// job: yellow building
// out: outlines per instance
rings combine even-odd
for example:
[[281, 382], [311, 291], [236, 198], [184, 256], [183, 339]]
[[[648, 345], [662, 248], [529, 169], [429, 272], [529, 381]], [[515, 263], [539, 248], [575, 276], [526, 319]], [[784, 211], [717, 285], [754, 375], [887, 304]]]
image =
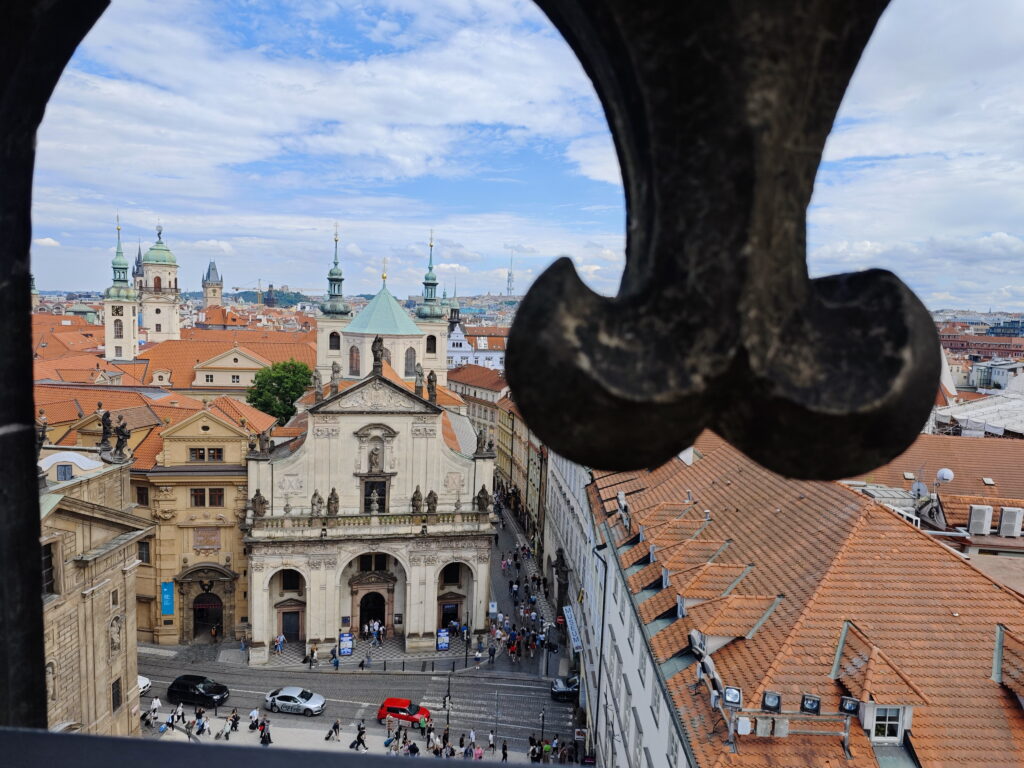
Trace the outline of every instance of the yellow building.
[[128, 464], [104, 464], [96, 449], [68, 450], [55, 446], [42, 449], [39, 465], [48, 480], [40, 495], [46, 679], [49, 728], [56, 731], [77, 731], [109, 735], [135, 735], [139, 729], [139, 695], [137, 687], [136, 616], [136, 580], [142, 552], [153, 528], [130, 513], [131, 493]]

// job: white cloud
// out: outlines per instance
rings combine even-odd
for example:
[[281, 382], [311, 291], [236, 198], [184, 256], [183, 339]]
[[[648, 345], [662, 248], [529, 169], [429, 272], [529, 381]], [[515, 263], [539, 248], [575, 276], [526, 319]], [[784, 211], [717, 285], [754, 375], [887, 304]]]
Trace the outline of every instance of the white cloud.
[[435, 265], [436, 271], [440, 274], [469, 274], [470, 270], [467, 266], [456, 263], [443, 263]]
[[607, 132], [576, 139], [570, 142], [567, 152], [569, 159], [576, 164], [580, 173], [588, 178], [619, 186], [623, 185], [621, 173], [611, 136]]
[[41, 238], [37, 238], [32, 240], [32, 244], [45, 247], [58, 247], [62, 244], [55, 239], [51, 237], [45, 237]]

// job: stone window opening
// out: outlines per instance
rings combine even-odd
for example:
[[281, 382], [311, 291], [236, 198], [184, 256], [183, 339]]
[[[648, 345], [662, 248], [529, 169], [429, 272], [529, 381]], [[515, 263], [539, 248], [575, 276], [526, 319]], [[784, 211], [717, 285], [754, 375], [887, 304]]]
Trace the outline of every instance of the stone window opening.
[[414, 347], [408, 347], [405, 353], [404, 366], [404, 376], [408, 377], [416, 375], [415, 365], [416, 367], [416, 353]]
[[333, 351], [340, 351], [341, 347], [341, 338], [340, 334], [336, 331], [332, 331], [329, 336], [329, 349]]
[[349, 354], [349, 376], [360, 376], [360, 355], [359, 348], [354, 345], [350, 347]]
[[113, 323], [113, 333], [115, 339], [123, 339], [123, 321], [120, 319], [115, 319]]
[[428, 335], [426, 338], [426, 354], [436, 354], [436, 350], [437, 344], [436, 336], [432, 335]]

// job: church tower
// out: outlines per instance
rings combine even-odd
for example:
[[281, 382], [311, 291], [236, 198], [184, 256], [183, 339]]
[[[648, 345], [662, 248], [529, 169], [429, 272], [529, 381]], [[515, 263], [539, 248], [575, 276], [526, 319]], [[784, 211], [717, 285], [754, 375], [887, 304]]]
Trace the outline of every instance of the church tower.
[[338, 248], [339, 236], [336, 224], [334, 238], [334, 259], [332, 268], [328, 271], [328, 290], [327, 297], [320, 307], [323, 314], [317, 321], [317, 367], [324, 381], [330, 380], [332, 363], [336, 362], [341, 366], [343, 371], [347, 370], [347, 353], [342, 342], [344, 330], [352, 318], [352, 313], [343, 296], [343, 273], [338, 261]]
[[128, 263], [123, 253], [118, 219], [116, 253], [112, 261], [113, 279], [111, 286], [106, 289], [104, 297], [104, 355], [106, 360], [133, 361], [138, 353], [138, 293], [132, 286], [128, 279]]
[[223, 301], [223, 280], [219, 273], [215, 263], [212, 259], [202, 280], [203, 300], [203, 308], [222, 305]]
[[436, 291], [438, 283], [433, 266], [433, 232], [430, 231], [428, 269], [424, 276], [423, 285], [423, 303], [416, 309], [417, 324], [426, 335], [422, 363], [424, 370], [447, 371], [447, 309], [439, 303]]
[[147, 331], [149, 342], [157, 342], [180, 339], [179, 305], [180, 301], [177, 275], [178, 267], [175, 257], [162, 239], [162, 227], [158, 224], [156, 241], [141, 258], [141, 301], [142, 325]]

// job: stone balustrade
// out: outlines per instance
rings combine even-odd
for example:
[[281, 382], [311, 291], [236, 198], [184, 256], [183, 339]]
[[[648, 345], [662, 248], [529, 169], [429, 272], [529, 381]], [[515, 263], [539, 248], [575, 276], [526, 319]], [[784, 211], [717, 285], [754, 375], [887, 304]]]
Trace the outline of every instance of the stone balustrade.
[[296, 513], [294, 509], [288, 514], [281, 513], [252, 518], [252, 526], [248, 536], [252, 538], [332, 538], [357, 535], [414, 535], [420, 533], [425, 524], [431, 532], [488, 531], [492, 526], [489, 513], [476, 511], [443, 512], [415, 515], [407, 513], [351, 514], [328, 516]]

